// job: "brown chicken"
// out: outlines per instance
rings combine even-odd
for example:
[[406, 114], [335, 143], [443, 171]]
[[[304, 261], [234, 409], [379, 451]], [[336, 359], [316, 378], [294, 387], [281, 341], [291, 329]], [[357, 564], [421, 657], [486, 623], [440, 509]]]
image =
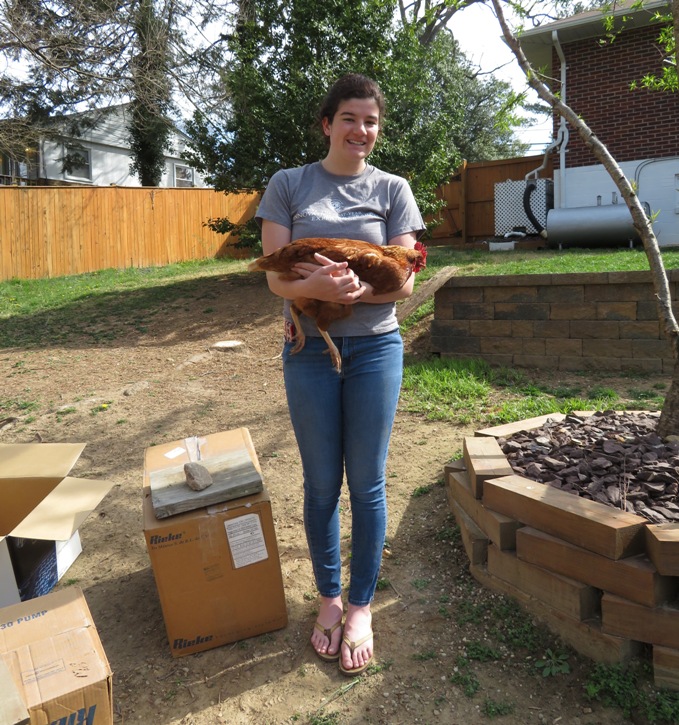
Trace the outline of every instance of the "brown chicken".
[[[426, 248], [418, 241], [415, 250], [396, 245], [383, 246], [351, 239], [307, 238], [287, 244], [269, 255], [258, 258], [248, 265], [250, 270], [279, 272], [284, 280], [302, 279], [300, 275], [293, 271], [293, 267], [300, 262], [318, 263], [313, 254], [319, 253], [335, 262], [347, 261], [349, 266], [360, 280], [371, 285], [376, 294], [386, 294], [400, 290], [412, 274], [425, 266]], [[332, 341], [328, 329], [332, 322], [349, 317], [352, 313], [352, 305], [321, 301], [316, 299], [299, 297], [293, 300], [290, 308], [296, 331], [296, 341], [291, 353], [298, 353], [305, 345], [305, 336], [299, 321], [299, 315], [303, 313], [314, 320], [329, 349], [334, 367], [339, 372], [341, 368], [341, 359], [337, 348]]]

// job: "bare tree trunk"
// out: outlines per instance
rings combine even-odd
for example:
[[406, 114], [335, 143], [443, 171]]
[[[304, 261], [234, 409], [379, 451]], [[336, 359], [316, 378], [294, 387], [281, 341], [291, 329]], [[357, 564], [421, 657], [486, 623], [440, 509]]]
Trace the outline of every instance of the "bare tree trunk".
[[679, 359], [675, 358], [675, 362], [673, 371], [671, 384], [665, 399], [658, 426], [658, 434], [664, 437], [671, 435], [679, 435]]
[[[669, 283], [652, 226], [632, 186], [607, 148], [594, 134], [584, 121], [566, 104], [561, 101], [539, 77], [526, 58], [518, 40], [509, 29], [499, 0], [491, 0], [507, 44], [513, 52], [531, 87], [574, 128], [595, 157], [604, 167], [618, 188], [630, 211], [634, 225], [642, 241], [650, 267], [659, 315], [665, 334], [671, 342], [675, 363], [671, 385], [665, 400], [658, 425], [658, 434], [664, 437], [679, 431], [679, 327], [673, 313]], [[673, 7], [676, 35], [679, 0], [673, 0]]]

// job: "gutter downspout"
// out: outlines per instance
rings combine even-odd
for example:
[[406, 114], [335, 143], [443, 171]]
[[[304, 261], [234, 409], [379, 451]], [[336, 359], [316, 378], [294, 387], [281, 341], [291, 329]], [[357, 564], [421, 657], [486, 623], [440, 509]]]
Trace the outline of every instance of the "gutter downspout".
[[[563, 140], [559, 148], [559, 191], [557, 208], [566, 208], [566, 185], [565, 181], [566, 161], [565, 153], [569, 137], [569, 132], [567, 128], [565, 118], [561, 115], [560, 125], [558, 133], [558, 137]], [[560, 97], [562, 102], [566, 103], [566, 59], [559, 41], [557, 30], [552, 30], [552, 41], [560, 60]]]

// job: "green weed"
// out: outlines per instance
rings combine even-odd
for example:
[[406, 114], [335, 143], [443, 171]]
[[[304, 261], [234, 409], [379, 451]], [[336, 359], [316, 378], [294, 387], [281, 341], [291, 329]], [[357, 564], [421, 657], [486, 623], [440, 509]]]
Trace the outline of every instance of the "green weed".
[[568, 660], [568, 654], [564, 652], [558, 652], [554, 651], [549, 647], [545, 653], [542, 660], [536, 661], [535, 667], [542, 672], [543, 677], [555, 676], [561, 674], [566, 674], [570, 673], [570, 666]]
[[491, 719], [507, 715], [513, 713], [515, 708], [513, 704], [495, 701], [489, 698], [486, 698], [483, 703], [482, 708], [482, 713]]
[[461, 687], [464, 693], [468, 698], [472, 698], [478, 691], [480, 687], [480, 683], [474, 672], [471, 670], [469, 662], [463, 657], [458, 657], [456, 666], [454, 671], [450, 678], [450, 682]]
[[17, 398], [7, 398], [3, 399], [0, 399], [0, 412], [7, 413], [26, 413], [30, 411], [35, 411], [39, 409], [39, 403], [35, 401], [25, 400]]
[[340, 722], [338, 713], [323, 713], [319, 714], [312, 714], [309, 720], [309, 725], [339, 725]]
[[432, 650], [428, 651], [414, 654], [413, 659], [417, 661], [428, 661], [432, 660], [437, 659], [437, 653]]
[[61, 422], [62, 418], [68, 415], [76, 413], [77, 409], [73, 406], [69, 406], [58, 410], [55, 414], [58, 422]]
[[470, 660], [474, 660], [483, 662], [496, 661], [502, 658], [501, 653], [496, 649], [483, 643], [476, 641], [471, 641], [467, 643], [465, 648], [467, 656]]
[[435, 533], [434, 538], [436, 541], [445, 542], [449, 542], [453, 544], [456, 544], [460, 542], [461, 538], [459, 526], [455, 525], [451, 526], [445, 526]]
[[374, 662], [370, 664], [366, 671], [368, 675], [374, 675], [379, 673], [385, 670], [389, 670], [393, 664], [393, 660], [388, 659], [380, 662]]
[[627, 718], [641, 704], [641, 693], [638, 687], [639, 677], [639, 672], [636, 668], [619, 665], [596, 664], [585, 684], [585, 693], [589, 699], [599, 701], [607, 706], [620, 708]]
[[605, 706], [619, 708], [625, 716], [636, 721], [640, 720], [659, 725], [676, 725], [679, 721], [679, 693], [671, 691], [656, 689], [653, 684], [650, 667], [647, 663], [633, 662], [627, 665], [613, 665], [595, 664], [585, 682], [585, 693], [588, 698], [603, 703]]

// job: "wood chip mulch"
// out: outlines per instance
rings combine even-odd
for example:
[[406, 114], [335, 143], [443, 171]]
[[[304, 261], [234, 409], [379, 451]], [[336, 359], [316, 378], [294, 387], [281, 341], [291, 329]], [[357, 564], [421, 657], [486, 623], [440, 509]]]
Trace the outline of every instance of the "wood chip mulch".
[[574, 494], [643, 516], [652, 523], [679, 522], [679, 441], [662, 439], [655, 433], [659, 413], [604, 411], [585, 418], [570, 413], [563, 421], [548, 420], [542, 427], [529, 431], [522, 431], [506, 438], [499, 438], [498, 442], [516, 474]]

